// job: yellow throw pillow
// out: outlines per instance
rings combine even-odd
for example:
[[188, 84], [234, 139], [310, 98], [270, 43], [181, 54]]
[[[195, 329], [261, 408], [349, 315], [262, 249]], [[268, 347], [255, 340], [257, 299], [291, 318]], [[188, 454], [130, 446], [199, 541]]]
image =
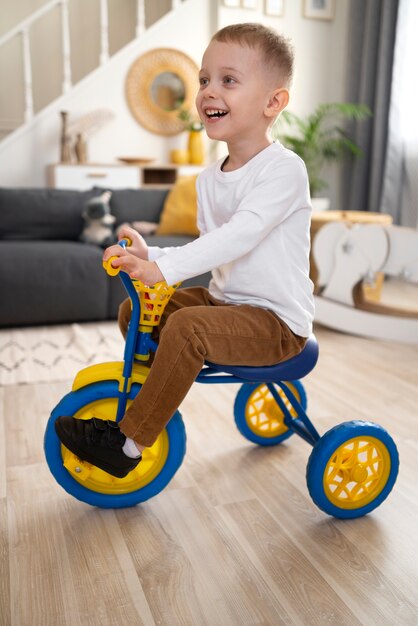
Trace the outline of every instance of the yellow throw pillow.
[[157, 235], [170, 235], [174, 234], [193, 235], [197, 236], [199, 233], [196, 222], [197, 218], [197, 200], [196, 183], [197, 175], [179, 178], [168, 194], [166, 198], [161, 216], [159, 225], [156, 232]]

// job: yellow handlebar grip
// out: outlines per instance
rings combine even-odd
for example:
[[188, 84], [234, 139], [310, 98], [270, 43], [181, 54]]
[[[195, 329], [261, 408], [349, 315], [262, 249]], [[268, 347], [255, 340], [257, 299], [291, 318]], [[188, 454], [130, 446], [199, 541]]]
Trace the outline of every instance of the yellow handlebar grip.
[[[120, 266], [116, 268], [112, 266], [112, 260], [119, 258], [116, 256], [114, 256], [107, 260], [108, 261], [103, 261], [103, 267], [106, 271], [109, 276], [114, 276], [118, 275], [121, 269]], [[126, 236], [125, 238], [118, 242], [123, 248], [128, 247], [132, 245], [132, 240]]]
[[119, 267], [116, 268], [112, 266], [112, 261], [118, 258], [117, 256], [114, 256], [107, 260], [108, 261], [103, 261], [103, 266], [109, 276], [115, 276], [119, 274], [121, 268]]

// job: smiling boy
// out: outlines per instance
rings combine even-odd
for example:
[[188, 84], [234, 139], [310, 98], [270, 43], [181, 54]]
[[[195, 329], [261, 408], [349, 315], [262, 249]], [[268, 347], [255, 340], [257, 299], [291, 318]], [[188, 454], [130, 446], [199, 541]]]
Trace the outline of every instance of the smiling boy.
[[[62, 442], [76, 455], [119, 477], [124, 476], [138, 464], [143, 449], [152, 445], [184, 398], [206, 360], [223, 365], [269, 366], [294, 356], [302, 350], [312, 329], [313, 311], [312, 284], [309, 277], [310, 218], [311, 210], [306, 169], [299, 157], [271, 139], [269, 131], [276, 118], [287, 105], [293, 70], [293, 52], [286, 39], [262, 25], [245, 23], [229, 26], [215, 33], [204, 54], [199, 77], [200, 87], [196, 99], [197, 109], [210, 139], [227, 142], [228, 155], [202, 172], [197, 181], [199, 238], [183, 247], [162, 249], [148, 246], [137, 232], [127, 227], [119, 234], [131, 238], [133, 243], [128, 250], [113, 245], [104, 252], [104, 260], [117, 256], [113, 264], [149, 285], [165, 279], [169, 285], [212, 270], [212, 278], [208, 289], [201, 287], [181, 289], [174, 294], [163, 315], [159, 329], [159, 346], [146, 382], [119, 424], [96, 419], [85, 420], [63, 417], [56, 419], [56, 431]], [[130, 303], [126, 300], [120, 307], [119, 324], [125, 335], [130, 316]]]

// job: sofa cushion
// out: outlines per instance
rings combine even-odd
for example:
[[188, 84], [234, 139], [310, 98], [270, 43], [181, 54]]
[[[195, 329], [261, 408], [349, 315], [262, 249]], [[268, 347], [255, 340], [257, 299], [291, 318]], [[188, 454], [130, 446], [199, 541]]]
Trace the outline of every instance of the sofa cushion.
[[157, 230], [157, 235], [171, 235], [178, 234], [198, 236], [199, 232], [197, 225], [197, 198], [196, 183], [197, 175], [192, 176], [181, 177], [175, 184], [166, 197], [163, 210]]
[[116, 223], [131, 222], [140, 220], [150, 222], [159, 222], [165, 199], [168, 193], [168, 189], [150, 188], [144, 188], [140, 189], [123, 189], [112, 190], [112, 196], [110, 202], [111, 212], [116, 218]]
[[0, 246], [0, 281], [2, 296], [0, 300], [0, 326], [11, 326], [101, 320], [108, 318], [109, 279], [102, 267], [102, 250], [96, 246], [76, 242], [60, 241], [3, 241]]
[[83, 228], [82, 212], [87, 201], [93, 197], [100, 194], [100, 190], [81, 191], [43, 188], [0, 188], [0, 239], [7, 240], [77, 240]]

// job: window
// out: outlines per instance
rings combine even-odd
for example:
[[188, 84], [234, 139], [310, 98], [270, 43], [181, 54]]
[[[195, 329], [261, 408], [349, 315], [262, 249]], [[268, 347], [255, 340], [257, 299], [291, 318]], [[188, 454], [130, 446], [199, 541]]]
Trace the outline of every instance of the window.
[[418, 114], [417, 110], [418, 94], [418, 84], [416, 68], [418, 56], [418, 39], [417, 35], [418, 13], [418, 2], [415, 0], [403, 0], [404, 4], [399, 14], [399, 20], [401, 20], [398, 26], [397, 39], [397, 47], [395, 63], [395, 71], [399, 77], [399, 86], [400, 92], [399, 97], [400, 129], [402, 138], [408, 142], [418, 142]]

